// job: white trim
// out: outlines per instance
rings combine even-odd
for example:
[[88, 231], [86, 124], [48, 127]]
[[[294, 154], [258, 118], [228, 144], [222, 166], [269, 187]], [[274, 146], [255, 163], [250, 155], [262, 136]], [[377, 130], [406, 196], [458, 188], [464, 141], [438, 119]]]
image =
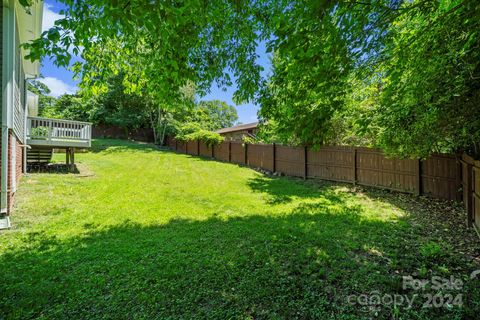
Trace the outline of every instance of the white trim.
[[29, 119], [40, 120], [51, 121], [63, 123], [81, 124], [88, 125], [92, 125], [92, 122], [78, 121], [74, 120], [58, 119], [48, 118], [42, 117], [38, 117], [28, 116]]
[[16, 21], [15, 16], [13, 13], [14, 1], [10, 0], [10, 7], [3, 7], [3, 65], [2, 69], [3, 89], [3, 99], [2, 103], [4, 103], [6, 107], [6, 112], [2, 117], [3, 120], [2, 125], [6, 125], [10, 128], [13, 128], [13, 104], [14, 94], [15, 68], [15, 58], [16, 52], [15, 47]]
[[7, 6], [4, 0], [3, 13], [3, 23], [2, 27], [3, 31], [2, 44], [2, 111], [1, 150], [1, 160], [0, 185], [1, 190], [0, 201], [1, 213], [7, 213], [8, 209], [8, 181], [9, 177], [8, 173], [9, 163], [8, 153], [9, 141], [9, 137], [10, 119], [13, 108], [13, 82], [12, 84], [14, 74], [12, 69], [14, 68], [14, 40], [15, 26], [14, 1], [10, 0]]
[[[15, 10], [18, 23], [18, 28], [19, 44], [27, 43], [40, 37], [43, 14], [43, 1], [37, 0], [32, 2], [32, 5], [28, 9], [28, 10], [18, 3], [18, 0], [15, 4]], [[39, 76], [40, 63], [37, 61], [32, 62], [29, 60], [22, 59], [21, 63], [25, 73], [36, 77]], [[23, 58], [28, 52], [21, 48], [21, 54]]]

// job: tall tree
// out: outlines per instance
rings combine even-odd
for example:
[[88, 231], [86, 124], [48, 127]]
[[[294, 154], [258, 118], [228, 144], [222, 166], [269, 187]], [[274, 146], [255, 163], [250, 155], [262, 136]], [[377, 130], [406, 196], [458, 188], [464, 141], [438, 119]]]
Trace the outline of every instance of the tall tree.
[[46, 109], [50, 108], [55, 102], [55, 98], [50, 95], [51, 91], [49, 87], [40, 81], [38, 80], [32, 80], [28, 81], [28, 90], [35, 94], [39, 97], [38, 106], [38, 111], [39, 115], [42, 115]]
[[211, 100], [209, 101], [200, 101], [196, 106], [194, 110], [193, 117], [193, 121], [200, 123], [203, 129], [213, 131], [223, 128], [233, 126], [238, 120], [238, 115], [236, 109], [232, 106], [223, 101], [217, 100]]
[[267, 21], [274, 7], [282, 8], [274, 1], [229, 1], [223, 0], [161, 1], [125, 0], [114, 1], [106, 0], [85, 0], [78, 2], [62, 0], [66, 7], [65, 18], [55, 22], [55, 26], [43, 33], [41, 38], [30, 44], [30, 58], [37, 59], [45, 55], [54, 55], [58, 65], [65, 66], [69, 64], [72, 52], [81, 55], [85, 62], [75, 64], [74, 70], [82, 74], [85, 89], [102, 83], [94, 80], [101, 78], [105, 79], [122, 71], [128, 75], [129, 90], [139, 90], [147, 86], [149, 92], [162, 102], [169, 103], [177, 98], [179, 89], [189, 81], [195, 83], [198, 91], [202, 93], [207, 91], [214, 80], [223, 86], [233, 84], [229, 74], [243, 75], [235, 80], [239, 89], [235, 95], [237, 99], [242, 101], [252, 98], [256, 88], [260, 82], [260, 73], [262, 69], [256, 62], [256, 43], [264, 38], [266, 24], [260, 22]]
[[[64, 0], [66, 17], [28, 46], [32, 60], [52, 54], [59, 65], [68, 65], [70, 56], [69, 49], [83, 57], [84, 63], [74, 65], [74, 70], [82, 74], [84, 88], [98, 93], [105, 89], [105, 79], [122, 72], [126, 75], [124, 82], [128, 92], [145, 92], [156, 104], [175, 107], [181, 99], [180, 89], [191, 81], [201, 96], [216, 81], [222, 86], [233, 84], [229, 74], [234, 74], [238, 90], [234, 93], [237, 101], [257, 99], [262, 105], [261, 116], [265, 123], [275, 124], [276, 135], [283, 140], [296, 143], [317, 145], [334, 141], [367, 141], [383, 148], [390, 153], [405, 156], [424, 156], [435, 151], [451, 151], [459, 149], [479, 149], [477, 142], [480, 137], [478, 114], [479, 40], [480, 3], [475, 0], [388, 0], [366, 1], [300, 0], [239, 1], [221, 0], [161, 1], [119, 0], [86, 0], [79, 2]], [[259, 41], [267, 41], [267, 49], [274, 54], [272, 78], [262, 80], [255, 50]]]
[[74, 120], [81, 121], [89, 121], [90, 104], [86, 103], [79, 94], [64, 94], [57, 98], [51, 105], [46, 107], [41, 111], [40, 115], [44, 117], [53, 118], [58, 118]]
[[424, 157], [431, 153], [473, 149], [475, 153], [480, 154], [479, 82], [480, 76], [480, 2], [471, 0], [456, 0], [442, 1], [418, 0], [418, 1], [324, 2], [300, 1], [292, 3], [292, 9], [284, 16], [291, 22], [279, 27], [272, 45], [275, 50], [273, 76], [263, 87], [260, 99], [262, 106], [260, 114], [264, 122], [274, 124], [276, 133], [284, 141], [302, 144], [316, 145], [335, 142], [372, 144], [381, 147], [389, 154], [408, 157]]
[[425, 156], [432, 152], [451, 152], [460, 150], [471, 149], [476, 154], [480, 156], [480, 1], [436, 1], [423, 11], [416, 10], [415, 14], [401, 15], [392, 23], [389, 40], [384, 43], [384, 58], [377, 66], [376, 71], [382, 73], [379, 101], [374, 124], [383, 128], [378, 135], [378, 144], [388, 152], [408, 156]]

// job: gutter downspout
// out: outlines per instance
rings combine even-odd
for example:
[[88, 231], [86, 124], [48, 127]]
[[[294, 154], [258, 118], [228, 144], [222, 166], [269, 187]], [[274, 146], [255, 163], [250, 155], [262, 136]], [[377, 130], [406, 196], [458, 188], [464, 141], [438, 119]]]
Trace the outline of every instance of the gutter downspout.
[[13, 1], [10, 1], [8, 7], [3, 0], [3, 28], [2, 32], [3, 36], [2, 43], [2, 145], [1, 158], [2, 160], [0, 176], [0, 186], [1, 190], [0, 203], [0, 214], [6, 214], [8, 210], [8, 169], [10, 164], [8, 160], [9, 120], [11, 116], [11, 110], [9, 110], [9, 106], [13, 106], [13, 86], [12, 82], [14, 78], [15, 44], [15, 16], [14, 12], [15, 8]]
[[8, 116], [9, 118], [8, 107], [12, 100], [12, 95], [13, 59], [14, 49], [11, 42], [14, 42], [12, 28], [13, 24], [11, 20], [13, 20], [11, 13], [12, 8], [6, 6], [3, 2], [3, 21], [2, 58], [2, 121], [1, 144], [1, 161], [0, 184], [1, 193], [0, 198], [0, 214], [6, 214], [8, 210], [8, 172], [9, 164], [8, 157], [9, 135]]
[[8, 159], [8, 150], [9, 130], [8, 126], [4, 124], [5, 104], [2, 104], [2, 133], [1, 140], [2, 138], [1, 151], [1, 174], [0, 172], [1, 178], [0, 182], [1, 186], [1, 209], [0, 213], [6, 214], [8, 210], [8, 164], [9, 166]]

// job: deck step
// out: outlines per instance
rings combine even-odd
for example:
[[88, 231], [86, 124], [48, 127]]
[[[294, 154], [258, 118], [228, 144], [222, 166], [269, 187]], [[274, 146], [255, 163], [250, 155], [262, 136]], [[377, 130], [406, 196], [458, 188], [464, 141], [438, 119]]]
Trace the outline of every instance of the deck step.
[[0, 215], [0, 230], [7, 229], [9, 229], [11, 226], [9, 216], [5, 215]]
[[28, 164], [33, 163], [47, 163], [51, 161], [53, 152], [53, 149], [49, 148], [37, 148], [33, 147], [33, 148], [27, 151], [27, 162]]

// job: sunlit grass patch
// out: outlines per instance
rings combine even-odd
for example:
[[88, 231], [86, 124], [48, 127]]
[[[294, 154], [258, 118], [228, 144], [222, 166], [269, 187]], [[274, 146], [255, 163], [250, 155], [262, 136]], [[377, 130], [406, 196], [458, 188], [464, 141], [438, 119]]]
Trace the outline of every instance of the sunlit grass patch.
[[[370, 292], [401, 293], [402, 275], [428, 278], [434, 275], [467, 277], [475, 265], [452, 245], [453, 240], [445, 238], [445, 233], [431, 232], [439, 225], [422, 218], [427, 214], [411, 197], [326, 182], [265, 176], [248, 168], [159, 150], [153, 145], [113, 140], [96, 140], [92, 152], [77, 154], [79, 174], [30, 174], [22, 179], [12, 220], [15, 228], [0, 235], [0, 262], [3, 278], [0, 284], [0, 309], [6, 318], [42, 317], [47, 318], [248, 318], [332, 318], [391, 317], [399, 311], [392, 306], [383, 306], [377, 310], [350, 305], [347, 297]], [[465, 307], [423, 309], [419, 304], [410, 309], [400, 309], [406, 318], [458, 317], [474, 315], [477, 309], [478, 289], [465, 279]], [[63, 154], [55, 157], [62, 162]]]

